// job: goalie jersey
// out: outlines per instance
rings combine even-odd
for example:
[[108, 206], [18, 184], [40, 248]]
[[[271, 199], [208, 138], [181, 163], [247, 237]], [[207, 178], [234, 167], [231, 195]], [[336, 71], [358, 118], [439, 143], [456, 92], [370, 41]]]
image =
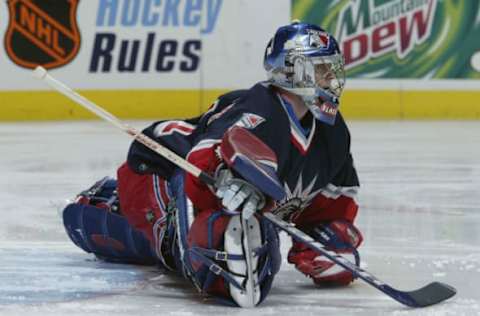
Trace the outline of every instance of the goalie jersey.
[[[216, 151], [222, 140], [224, 134], [231, 126], [239, 126], [247, 129], [259, 138], [275, 152], [278, 162], [277, 171], [279, 179], [283, 182], [287, 195], [282, 201], [276, 201], [272, 211], [282, 218], [296, 223], [299, 228], [309, 229], [319, 223], [342, 219], [353, 223], [358, 207], [354, 199], [359, 183], [350, 150], [350, 134], [342, 116], [337, 114], [334, 126], [326, 125], [314, 119], [310, 112], [300, 121], [296, 117], [291, 106], [272, 86], [262, 82], [247, 90], [237, 90], [221, 96], [206, 113], [193, 119], [160, 121], [145, 129], [144, 133], [175, 152], [208, 173], [213, 174], [222, 162]], [[138, 142], [133, 142], [129, 152], [127, 162], [129, 167], [139, 174], [155, 174], [168, 181], [176, 167]], [[185, 189], [187, 195], [198, 210], [222, 208], [218, 200], [208, 187], [193, 176], [187, 175]]]

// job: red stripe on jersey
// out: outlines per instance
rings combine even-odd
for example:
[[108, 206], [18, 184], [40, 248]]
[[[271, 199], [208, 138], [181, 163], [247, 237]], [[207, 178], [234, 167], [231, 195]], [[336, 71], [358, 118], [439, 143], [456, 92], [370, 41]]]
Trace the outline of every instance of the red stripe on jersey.
[[292, 133], [291, 135], [291, 141], [292, 143], [298, 150], [302, 155], [306, 155], [307, 151], [308, 150], [304, 149], [302, 145], [296, 138]]
[[165, 127], [163, 130], [164, 133], [171, 133], [175, 131], [176, 130], [185, 132], [190, 133], [193, 131], [193, 128], [188, 126], [182, 125], [178, 123], [172, 123]]

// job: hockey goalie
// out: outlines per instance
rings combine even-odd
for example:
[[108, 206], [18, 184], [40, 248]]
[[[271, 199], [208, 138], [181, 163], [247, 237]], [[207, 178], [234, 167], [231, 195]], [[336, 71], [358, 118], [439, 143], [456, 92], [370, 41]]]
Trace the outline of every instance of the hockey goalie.
[[[260, 215], [268, 211], [291, 223], [327, 247], [359, 265], [360, 259], [357, 249], [362, 241], [362, 235], [354, 224], [358, 206], [354, 200], [359, 184], [350, 149], [350, 134], [338, 108], [345, 80], [342, 54], [335, 38], [318, 26], [295, 22], [279, 28], [265, 49], [264, 64], [269, 79], [246, 90], [233, 91], [219, 97], [206, 113], [194, 119], [158, 121], [142, 132], [215, 178], [215, 185], [208, 185], [179, 168], [135, 140], [129, 150], [127, 160], [118, 170], [117, 179], [103, 178], [81, 194], [63, 210], [63, 220], [68, 235], [77, 246], [104, 261], [158, 266], [183, 276], [201, 292], [230, 305], [245, 307], [258, 305], [266, 298], [281, 264], [278, 231]], [[346, 286], [355, 279], [352, 274], [294, 239], [288, 254], [288, 262], [319, 286]]]

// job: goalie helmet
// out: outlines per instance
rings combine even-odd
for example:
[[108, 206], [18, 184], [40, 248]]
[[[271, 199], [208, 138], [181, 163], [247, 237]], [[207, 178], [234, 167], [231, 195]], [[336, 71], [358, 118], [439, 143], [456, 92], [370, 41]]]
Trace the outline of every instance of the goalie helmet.
[[333, 125], [339, 103], [338, 100], [342, 92], [345, 83], [344, 58], [334, 37], [318, 26], [306, 23], [294, 22], [289, 25], [280, 27], [267, 45], [264, 57], [264, 66], [271, 84], [300, 96], [316, 119]]

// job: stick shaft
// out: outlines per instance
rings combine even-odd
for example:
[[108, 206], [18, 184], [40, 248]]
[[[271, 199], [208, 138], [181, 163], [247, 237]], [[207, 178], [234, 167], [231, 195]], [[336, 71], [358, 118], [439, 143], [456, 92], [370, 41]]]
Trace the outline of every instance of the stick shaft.
[[37, 77], [45, 82], [51, 87], [99, 117], [115, 126], [130, 135], [136, 140], [163, 157], [167, 159], [179, 167], [205, 182], [212, 185], [215, 182], [213, 178], [194, 165], [190, 163], [169, 149], [161, 145], [157, 142], [140, 131], [130, 126], [119, 120], [119, 119], [96, 104], [74, 91], [63, 83], [53, 77], [43, 68], [40, 66], [34, 71]]

